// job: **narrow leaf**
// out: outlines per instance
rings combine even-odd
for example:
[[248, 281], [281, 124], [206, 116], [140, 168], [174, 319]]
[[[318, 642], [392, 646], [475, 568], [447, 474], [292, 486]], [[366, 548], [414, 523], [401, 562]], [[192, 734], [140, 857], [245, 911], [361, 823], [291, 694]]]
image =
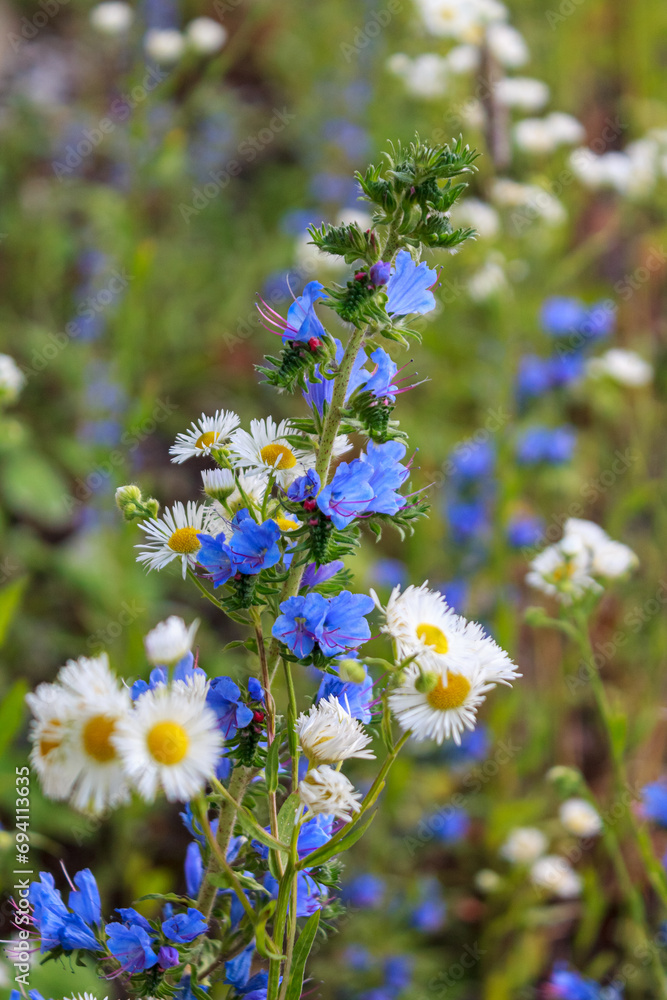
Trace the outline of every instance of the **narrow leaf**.
[[369, 814], [366, 818], [353, 826], [350, 831], [337, 842], [326, 844], [308, 855], [299, 862], [297, 866], [299, 870], [306, 868], [316, 867], [323, 864], [332, 857], [349, 849], [363, 836], [375, 817], [375, 811]]
[[321, 910], [316, 910], [307, 921], [294, 947], [291, 972], [286, 993], [285, 1000], [299, 1000], [302, 991], [306, 962], [311, 950], [318, 929]]

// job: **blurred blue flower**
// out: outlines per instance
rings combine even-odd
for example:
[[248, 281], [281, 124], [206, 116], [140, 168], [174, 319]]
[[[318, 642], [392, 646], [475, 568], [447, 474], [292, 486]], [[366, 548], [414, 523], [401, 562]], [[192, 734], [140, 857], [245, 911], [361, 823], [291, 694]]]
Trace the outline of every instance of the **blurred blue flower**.
[[343, 886], [341, 894], [343, 901], [354, 907], [366, 909], [378, 907], [383, 901], [385, 894], [385, 883], [383, 879], [370, 873], [366, 873], [358, 876]]
[[449, 457], [449, 463], [455, 478], [465, 481], [477, 480], [491, 475], [494, 469], [496, 456], [493, 444], [488, 441], [479, 441], [481, 442], [467, 443], [459, 446], [452, 451]]
[[357, 182], [347, 174], [340, 175], [327, 171], [321, 171], [312, 176], [309, 186], [310, 194], [319, 201], [336, 203], [341, 206], [352, 204], [356, 201], [359, 195], [359, 188]]
[[310, 209], [294, 208], [285, 213], [280, 220], [280, 228], [282, 232], [291, 235], [299, 235], [305, 232], [309, 226], [318, 223], [319, 213], [314, 209]]
[[345, 964], [355, 971], [366, 971], [372, 966], [373, 960], [371, 954], [368, 949], [360, 945], [352, 944], [344, 950], [343, 957]]
[[424, 933], [433, 934], [441, 930], [444, 924], [447, 910], [438, 881], [434, 879], [429, 879], [421, 885], [421, 901], [413, 908], [411, 916], [411, 925], [416, 929]]
[[516, 454], [519, 464], [526, 465], [533, 465], [543, 463], [557, 465], [565, 464], [572, 459], [576, 443], [576, 435], [573, 429], [566, 426], [551, 428], [540, 426], [535, 426], [527, 429], [520, 434], [516, 446]]
[[437, 280], [437, 272], [428, 268], [427, 264], [423, 261], [417, 265], [407, 250], [400, 250], [396, 257], [394, 270], [386, 286], [388, 298], [386, 308], [388, 314], [393, 315], [424, 314], [435, 308], [435, 299], [431, 289]]
[[551, 388], [552, 371], [549, 359], [545, 359], [534, 355], [525, 355], [520, 359], [517, 377], [517, 393], [519, 400], [523, 400], [541, 396]]
[[538, 516], [526, 513], [516, 515], [510, 519], [506, 530], [509, 543], [516, 548], [529, 548], [537, 545], [543, 540], [545, 525], [544, 520]]
[[641, 810], [644, 817], [662, 826], [667, 828], [667, 783], [663, 778], [661, 780], [648, 784], [642, 788], [642, 799]]
[[595, 341], [602, 340], [609, 336], [614, 329], [616, 322], [616, 308], [613, 302], [609, 301], [602, 301], [592, 306], [588, 311], [587, 315], [582, 327], [582, 331], [588, 340]]
[[369, 148], [370, 138], [367, 131], [360, 126], [345, 119], [331, 119], [323, 123], [323, 134], [326, 139], [332, 141], [353, 161], [359, 160], [365, 156]]
[[110, 952], [120, 963], [122, 970], [131, 974], [143, 971], [156, 965], [158, 961], [158, 955], [152, 950], [156, 940], [141, 926], [137, 924], [127, 925], [113, 922], [106, 925], [106, 932], [108, 937], [107, 946]]
[[464, 544], [486, 532], [489, 526], [487, 503], [481, 498], [470, 500], [461, 500], [453, 499], [446, 502], [445, 511], [450, 529], [452, 541], [456, 544]]
[[425, 826], [428, 831], [433, 834], [435, 839], [444, 844], [451, 844], [456, 843], [465, 838], [470, 828], [470, 818], [465, 809], [446, 806], [441, 810], [424, 817], [420, 826]]
[[411, 984], [414, 966], [414, 960], [412, 956], [397, 954], [386, 958], [384, 965], [384, 986], [392, 991], [396, 995], [405, 989]]
[[614, 987], [603, 988], [596, 982], [568, 968], [567, 963], [559, 962], [554, 965], [550, 978], [543, 990], [545, 997], [549, 1000], [622, 1000], [622, 992]]
[[408, 568], [401, 560], [390, 558], [381, 558], [371, 565], [370, 572], [371, 579], [376, 585], [392, 587], [405, 584], [408, 578]]
[[442, 584], [437, 588], [442, 594], [449, 605], [459, 613], [464, 611], [468, 603], [470, 586], [466, 579], [458, 578], [446, 582]]
[[587, 311], [585, 305], [578, 299], [558, 296], [545, 299], [542, 306], [540, 318], [543, 329], [548, 333], [554, 336], [562, 336], [579, 332], [587, 318]]

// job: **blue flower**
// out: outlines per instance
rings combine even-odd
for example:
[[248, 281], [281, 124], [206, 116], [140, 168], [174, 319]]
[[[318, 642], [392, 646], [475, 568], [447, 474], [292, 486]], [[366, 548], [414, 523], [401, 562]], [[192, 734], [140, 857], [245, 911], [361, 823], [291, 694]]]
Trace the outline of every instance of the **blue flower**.
[[667, 783], [662, 778], [661, 780], [648, 784], [642, 788], [642, 805], [641, 809], [644, 817], [655, 822], [664, 827], [667, 827]]
[[396, 492], [409, 475], [409, 469], [399, 462], [405, 456], [406, 446], [397, 440], [378, 445], [369, 440], [366, 453], [350, 463], [340, 463], [331, 482], [318, 494], [317, 503], [321, 511], [330, 517], [336, 527], [343, 530], [354, 518], [366, 513], [377, 513], [394, 514], [405, 505], [405, 498]]
[[364, 678], [360, 683], [345, 682], [330, 673], [323, 673], [321, 682], [316, 697], [316, 703], [333, 695], [349, 710], [351, 715], [367, 725], [372, 719], [371, 705], [374, 700], [373, 689], [373, 680], [368, 674], [367, 667], [363, 664]]
[[224, 531], [214, 536], [202, 533], [197, 536], [201, 546], [197, 555], [197, 559], [201, 566], [208, 570], [209, 577], [216, 588], [224, 584], [234, 575], [236, 571], [230, 549], [226, 541]]
[[533, 465], [541, 463], [556, 465], [566, 464], [572, 457], [576, 443], [576, 433], [570, 428], [565, 426], [552, 429], [540, 426], [536, 426], [527, 429], [520, 436], [517, 442], [516, 453], [519, 464], [526, 465]]
[[485, 533], [489, 526], [487, 503], [481, 497], [471, 500], [451, 500], [446, 503], [446, 515], [449, 523], [452, 539], [455, 544], [463, 544]]
[[[304, 872], [299, 872], [297, 879], [297, 904], [296, 913], [297, 917], [308, 917], [322, 907], [321, 891], [318, 885], [311, 876]], [[264, 878], [264, 886], [273, 897], [277, 899], [279, 887], [278, 882], [269, 871]]]
[[371, 283], [376, 286], [386, 285], [389, 279], [391, 272], [391, 262], [386, 262], [380, 261], [371, 266], [369, 273]]
[[30, 903], [33, 908], [33, 923], [40, 933], [42, 953], [60, 944], [60, 932], [65, 919], [68, 915], [68, 911], [55, 884], [53, 876], [49, 873], [40, 873], [40, 881], [31, 883], [28, 896]]
[[401, 560], [387, 557], [379, 559], [372, 565], [371, 570], [372, 578], [373, 582], [380, 586], [394, 587], [397, 585], [403, 585], [407, 582], [408, 576], [408, 571], [406, 565]]
[[317, 639], [319, 647], [326, 656], [333, 656], [360, 645], [370, 639], [370, 628], [365, 618], [373, 609], [373, 601], [369, 596], [361, 594], [353, 594], [348, 591], [343, 591], [331, 600]]
[[541, 396], [552, 387], [552, 368], [550, 360], [533, 355], [527, 355], [520, 359], [517, 378], [517, 394], [520, 400]]
[[129, 907], [127, 908], [116, 908], [116, 912], [120, 914], [122, 923], [127, 927], [138, 926], [150, 933], [152, 929], [146, 918], [133, 908]]
[[590, 308], [582, 325], [582, 332], [589, 341], [596, 341], [607, 338], [613, 330], [616, 322], [616, 308], [613, 302], [609, 301], [602, 301], [594, 305]]
[[311, 281], [306, 285], [302, 294], [296, 298], [288, 310], [286, 324], [283, 336], [283, 343], [294, 341], [307, 343], [312, 338], [322, 339], [326, 336], [326, 332], [314, 309], [314, 303], [326, 296], [323, 291], [323, 285], [317, 281]]
[[[465, 610], [468, 602], [470, 589], [469, 584], [465, 579], [459, 578], [455, 578], [440, 585], [437, 589], [441, 592], [449, 606], [461, 613]], [[462, 739], [466, 738], [464, 733]], [[470, 732], [466, 730], [466, 733]]]
[[[299, 832], [297, 843], [297, 852], [300, 859], [304, 857], [327, 843], [332, 835], [334, 818], [330, 816], [318, 815], [305, 822]], [[258, 841], [253, 841], [252, 846], [261, 858], [268, 858], [269, 848]], [[270, 827], [266, 827], [267, 832], [270, 832]]]
[[247, 517], [240, 522], [229, 543], [229, 548], [233, 561], [235, 570], [248, 575], [255, 574], [276, 564], [282, 557], [277, 543], [281, 536], [280, 529], [274, 520], [268, 520], [261, 524], [257, 524], [251, 517]]
[[75, 913], [88, 925], [101, 924], [102, 920], [101, 913], [101, 903], [100, 896], [96, 881], [90, 869], [83, 869], [75, 874], [73, 880], [77, 888], [69, 894], [69, 907]]
[[308, 471], [305, 475], [296, 479], [289, 487], [287, 491], [287, 495], [290, 500], [297, 502], [303, 502], [304, 500], [313, 498], [319, 492], [321, 484], [319, 474], [313, 469]]
[[365, 873], [351, 880], [347, 885], [343, 886], [342, 897], [345, 902], [354, 907], [367, 909], [378, 907], [384, 899], [386, 887], [383, 879], [370, 873]]
[[429, 934], [434, 934], [441, 930], [445, 921], [447, 909], [445, 903], [442, 899], [438, 888], [430, 887], [424, 894], [421, 902], [412, 910], [411, 919], [411, 925], [419, 931]]
[[206, 702], [216, 715], [219, 727], [226, 741], [234, 736], [237, 730], [244, 728], [249, 725], [253, 718], [253, 711], [243, 703], [240, 688], [230, 677], [217, 677], [212, 679], [207, 695]]
[[568, 969], [567, 964], [563, 962], [557, 962], [554, 967], [549, 980], [545, 987], [545, 995], [552, 1000], [602, 1000], [603, 994], [599, 985], [592, 980], [583, 977], [573, 970]]
[[465, 809], [447, 806], [438, 812], [432, 814], [424, 819], [423, 823], [439, 842], [445, 844], [453, 844], [465, 838], [470, 828], [470, 819]]
[[248, 692], [251, 700], [259, 702], [264, 702], [264, 690], [258, 679], [254, 677], [250, 677], [247, 682]]
[[189, 943], [206, 931], [208, 925], [202, 914], [195, 908], [188, 908], [187, 913], [178, 913], [162, 923], [162, 930], [167, 938], [178, 943]]
[[178, 965], [180, 961], [180, 957], [177, 949], [170, 946], [160, 946], [158, 953], [158, 963], [160, 968], [166, 970], [174, 967]]
[[196, 898], [200, 887], [204, 872], [204, 868], [201, 856], [200, 846], [197, 841], [192, 841], [187, 847], [184, 865], [184, 870], [187, 894], [192, 898]]
[[[322, 417], [325, 404], [330, 405], [333, 393], [333, 380], [323, 376], [319, 365], [316, 365], [307, 388], [302, 391], [304, 398], [310, 407], [318, 412]], [[368, 380], [369, 374], [364, 367], [367, 357], [364, 350], [360, 349], [353, 364], [346, 392], [345, 401], [362, 385]], [[335, 357], [336, 364], [340, 364], [344, 354], [344, 349], [341, 341], [335, 338], [334, 342], [336, 346]]]
[[272, 636], [283, 642], [300, 659], [311, 653], [319, 636], [324, 619], [329, 609], [329, 604], [323, 596], [317, 593], [311, 593], [306, 596], [292, 597], [281, 603], [280, 608], [282, 613], [275, 622], [272, 631]]
[[378, 347], [369, 357], [375, 363], [375, 368], [363, 388], [377, 398], [386, 399], [393, 403], [399, 388], [394, 382], [398, 369], [396, 364], [385, 350]]
[[408, 251], [403, 250], [397, 253], [394, 270], [387, 283], [386, 288], [388, 298], [385, 310], [391, 315], [425, 314], [435, 308], [435, 299], [430, 289], [437, 281], [437, 272], [428, 268], [426, 261], [416, 265]]
[[570, 351], [561, 355], [553, 355], [548, 361], [551, 388], [562, 388], [572, 383], [583, 375], [585, 367], [585, 358], [582, 352], [576, 351]]
[[352, 944], [346, 948], [343, 957], [347, 965], [355, 971], [366, 971], [372, 966], [372, 957], [368, 949], [360, 945]]
[[336, 560], [319, 566], [315, 563], [310, 563], [306, 567], [302, 577], [301, 589], [310, 589], [316, 587], [329, 580], [344, 568], [344, 562], [341, 560]]
[[158, 955], [154, 952], [152, 947], [155, 942], [155, 938], [150, 936], [145, 929], [137, 924], [133, 924], [129, 927], [124, 924], [111, 922], [105, 926], [108, 937], [107, 947], [110, 952], [120, 963], [123, 970], [130, 973], [141, 972], [156, 965], [158, 961]]
[[412, 957], [408, 955], [394, 955], [388, 957], [385, 961], [384, 967], [385, 987], [387, 987], [394, 993], [399, 993], [408, 987], [412, 980], [414, 961]]
[[579, 332], [587, 318], [587, 311], [585, 306], [580, 300], [567, 297], [551, 297], [544, 301], [540, 315], [541, 323], [546, 332], [554, 336], [562, 336]]
[[101, 950], [101, 946], [90, 928], [78, 914], [68, 914], [61, 926], [59, 934], [60, 943], [65, 951], [80, 949], [95, 951]]
[[456, 447], [449, 457], [449, 464], [456, 478], [463, 481], [472, 481], [489, 476], [493, 472], [495, 461], [495, 449], [489, 441], [483, 441]]
[[544, 520], [535, 515], [529, 514], [520, 514], [511, 519], [507, 527], [507, 537], [510, 544], [516, 548], [530, 548], [540, 543], [544, 535]]

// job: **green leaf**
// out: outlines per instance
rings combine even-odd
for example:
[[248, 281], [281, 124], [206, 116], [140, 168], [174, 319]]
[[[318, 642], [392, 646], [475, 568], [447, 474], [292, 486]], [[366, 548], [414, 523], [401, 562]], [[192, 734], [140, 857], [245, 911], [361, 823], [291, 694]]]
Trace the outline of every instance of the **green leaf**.
[[263, 829], [245, 809], [241, 808], [237, 814], [237, 820], [249, 836], [259, 841], [266, 846], [273, 849], [278, 849], [287, 852], [290, 848], [282, 841], [279, 848], [276, 847], [276, 842], [269, 833]]
[[10, 626], [18, 609], [28, 581], [28, 576], [24, 576], [3, 587], [0, 591], [0, 647], [4, 644]]
[[82, 507], [82, 501], [72, 495], [66, 481], [57, 468], [43, 456], [36, 452], [22, 452], [6, 457], [3, 470], [2, 489], [7, 505], [11, 510], [25, 518], [33, 518], [41, 525], [53, 528], [62, 528], [70, 522], [73, 512]]
[[276, 736], [270, 746], [267, 753], [265, 769], [265, 778], [267, 791], [271, 793], [276, 791], [278, 787], [278, 773], [280, 746], [280, 737]]
[[318, 929], [321, 910], [316, 910], [307, 921], [294, 947], [291, 972], [286, 993], [285, 1000], [299, 1000], [302, 991], [306, 962], [311, 950]]
[[266, 925], [268, 921], [272, 916], [275, 910], [276, 904], [276, 900], [272, 900], [259, 912], [255, 927], [255, 938], [257, 950], [263, 957], [271, 959], [282, 958], [284, 957], [270, 940], [266, 932]]
[[300, 804], [299, 794], [291, 793], [283, 804], [278, 815], [278, 839], [284, 844], [290, 843], [297, 810]]
[[357, 823], [337, 842], [327, 844], [311, 853], [301, 860], [297, 866], [299, 870], [318, 866], [326, 862], [332, 857], [349, 849], [364, 835], [375, 817], [376, 812], [372, 811], [364, 820]]
[[191, 907], [196, 905], [196, 901], [187, 896], [183, 896], [173, 893], [149, 893], [138, 898], [135, 902], [141, 902], [147, 900], [158, 900], [177, 903]]
[[0, 757], [2, 755], [16, 733], [22, 725], [24, 713], [24, 701], [29, 685], [25, 680], [19, 679], [12, 687], [2, 701], [0, 708]]

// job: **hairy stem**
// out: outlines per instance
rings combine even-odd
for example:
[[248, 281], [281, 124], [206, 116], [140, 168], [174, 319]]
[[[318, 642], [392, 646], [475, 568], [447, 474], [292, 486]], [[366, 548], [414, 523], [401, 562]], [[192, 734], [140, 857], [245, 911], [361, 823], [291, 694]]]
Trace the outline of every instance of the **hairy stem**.
[[[236, 803], [241, 803], [248, 785], [254, 773], [253, 769], [239, 766], [232, 773], [229, 784], [230, 799], [226, 799], [221, 804], [219, 814], [219, 821], [215, 841], [220, 854], [225, 860], [237, 815]], [[223, 870], [216, 852], [212, 851], [207, 868], [204, 874], [197, 899], [197, 908], [207, 920], [210, 916], [217, 892], [217, 887], [211, 884], [211, 876], [217, 875]]]

